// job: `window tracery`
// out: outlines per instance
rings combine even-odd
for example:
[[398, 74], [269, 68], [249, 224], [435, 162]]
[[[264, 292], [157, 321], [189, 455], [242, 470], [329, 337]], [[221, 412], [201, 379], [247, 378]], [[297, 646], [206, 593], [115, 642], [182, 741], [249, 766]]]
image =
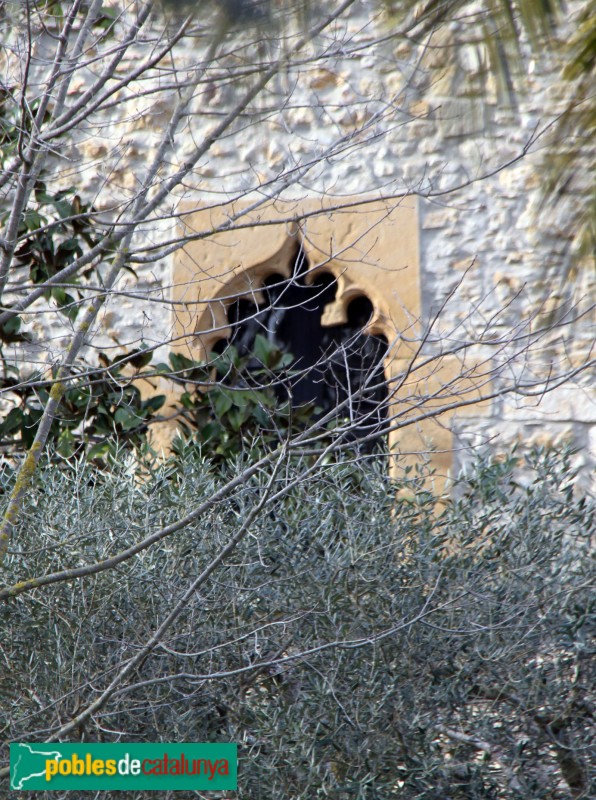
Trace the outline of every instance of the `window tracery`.
[[338, 418], [349, 419], [349, 440], [367, 440], [362, 449], [369, 450], [373, 447], [375, 434], [380, 434], [386, 415], [387, 387], [384, 371], [384, 361], [388, 347], [386, 338], [365, 332], [374, 312], [372, 302], [363, 294], [352, 296], [346, 306], [345, 321], [337, 320], [336, 324], [322, 325], [325, 310], [337, 302], [338, 282], [330, 272], [319, 270], [314, 276], [309, 274], [308, 260], [302, 248], [296, 244], [289, 279], [279, 273], [271, 273], [250, 297], [239, 298], [226, 307], [229, 337], [221, 337], [212, 350], [222, 353], [229, 344], [233, 344], [241, 357], [251, 356], [248, 366], [256, 371], [262, 370], [262, 365], [254, 353], [255, 338], [260, 334], [282, 352], [291, 354], [293, 359], [282, 376], [277, 375], [275, 389], [281, 403], [290, 398], [294, 407], [310, 406], [315, 420], [338, 408]]

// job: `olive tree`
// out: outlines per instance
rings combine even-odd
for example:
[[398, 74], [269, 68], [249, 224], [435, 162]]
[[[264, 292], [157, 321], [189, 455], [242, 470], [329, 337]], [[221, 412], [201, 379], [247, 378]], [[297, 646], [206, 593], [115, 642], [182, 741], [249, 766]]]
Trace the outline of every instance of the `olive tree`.
[[[89, 576], [80, 585], [58, 582], [8, 600], [2, 607], [2, 728], [4, 740], [159, 741], [233, 741], [239, 744], [239, 793], [240, 797], [479, 798], [495, 797], [586, 798], [593, 792], [593, 570], [589, 557], [594, 528], [594, 505], [574, 495], [568, 454], [520, 451], [492, 460], [480, 460], [458, 484], [457, 497], [439, 514], [419, 475], [406, 479], [414, 499], [395, 504], [397, 485], [385, 476], [384, 459], [341, 458], [307, 477], [308, 467], [298, 459], [271, 474], [262, 468], [226, 499], [191, 521], [186, 528], [116, 568]], [[10, 576], [16, 577], [103, 558], [112, 549], [134, 548], [148, 524], [173, 528], [190, 505], [204, 503], [216, 493], [220, 469], [192, 449], [143, 477], [124, 462], [107, 473], [82, 462], [43, 467], [28, 497], [19, 531], [24, 549], [11, 561]], [[221, 555], [235, 541], [235, 549], [222, 564]], [[267, 495], [266, 514], [254, 514]], [[244, 464], [229, 464], [231, 479]]]

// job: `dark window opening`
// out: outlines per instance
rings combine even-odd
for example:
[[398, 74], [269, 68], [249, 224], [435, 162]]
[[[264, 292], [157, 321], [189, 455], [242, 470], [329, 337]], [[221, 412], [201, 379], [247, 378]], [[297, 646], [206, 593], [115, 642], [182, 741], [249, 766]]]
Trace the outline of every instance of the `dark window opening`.
[[[337, 287], [335, 279], [330, 273], [320, 273], [311, 285], [303, 280], [309, 265], [299, 248], [295, 258], [294, 274], [290, 282], [278, 273], [267, 277], [262, 288], [263, 302], [256, 306], [252, 299], [240, 298], [229, 307], [227, 315], [233, 331], [229, 342], [220, 341], [214, 350], [222, 352], [229, 343], [233, 344], [242, 358], [253, 353], [255, 338], [259, 334], [281, 350], [292, 354], [294, 359], [282, 381], [277, 384], [276, 391], [281, 403], [290, 396], [294, 407], [312, 404], [314, 417], [318, 418], [339, 407], [337, 419], [350, 425], [350, 440], [358, 440], [373, 434], [370, 445], [362, 445], [365, 451], [373, 448], [375, 434], [380, 435], [384, 424], [387, 393], [383, 363], [387, 350], [387, 342], [385, 338], [364, 334], [363, 330], [373, 313], [372, 303], [364, 296], [355, 298], [348, 307], [348, 324], [323, 328], [321, 321], [324, 307], [335, 300]], [[248, 362], [248, 369], [262, 369], [262, 365], [254, 355]]]

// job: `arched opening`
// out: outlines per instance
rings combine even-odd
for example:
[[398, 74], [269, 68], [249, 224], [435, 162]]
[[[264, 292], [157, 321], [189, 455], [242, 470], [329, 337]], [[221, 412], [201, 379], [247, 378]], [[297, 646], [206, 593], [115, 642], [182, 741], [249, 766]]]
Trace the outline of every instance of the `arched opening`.
[[293, 360], [283, 375], [278, 375], [274, 390], [282, 403], [290, 398], [294, 408], [310, 406], [314, 419], [319, 418], [338, 408], [337, 419], [349, 427], [348, 439], [363, 441], [362, 448], [370, 451], [381, 434], [386, 413], [387, 388], [383, 364], [388, 345], [385, 338], [363, 333], [373, 313], [372, 302], [364, 295], [355, 297], [347, 308], [347, 323], [329, 327], [321, 324], [324, 308], [336, 300], [337, 282], [332, 274], [322, 271], [309, 283], [305, 279], [309, 264], [298, 245], [294, 258], [293, 276], [290, 280], [275, 272], [266, 278], [260, 291], [261, 300], [257, 305], [252, 298], [240, 298], [229, 306], [227, 312], [232, 334], [229, 340], [220, 340], [213, 350], [222, 353], [229, 344], [233, 344], [241, 358], [248, 358], [248, 370], [262, 370], [263, 365], [254, 351], [256, 336], [263, 337], [282, 352], [292, 354]]

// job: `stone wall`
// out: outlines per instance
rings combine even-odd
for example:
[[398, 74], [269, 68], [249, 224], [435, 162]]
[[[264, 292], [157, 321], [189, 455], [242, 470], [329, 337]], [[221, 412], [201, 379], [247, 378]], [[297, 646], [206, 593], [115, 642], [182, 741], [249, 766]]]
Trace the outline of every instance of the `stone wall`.
[[[498, 87], [486, 70], [486, 55], [478, 45], [450, 47], [457, 43], [463, 22], [418, 43], [408, 37], [396, 37], [375, 4], [362, 1], [340, 18], [275, 76], [226, 132], [217, 139], [155, 216], [139, 228], [135, 244], [143, 249], [175, 238], [179, 209], [236, 203], [251, 209], [276, 196], [287, 202], [341, 206], [345, 199], [417, 197], [420, 306], [411, 312], [425, 324], [446, 304], [433, 330], [435, 346], [481, 338], [489, 330], [493, 343], [502, 335], [503, 347], [493, 345], [484, 356], [503, 370], [494, 374], [496, 395], [480, 414], [451, 418], [456, 444], [455, 467], [464, 462], [470, 448], [519, 439], [545, 441], [566, 438], [581, 450], [577, 460], [587, 474], [596, 457], [596, 401], [583, 372], [554, 391], [498, 395], [498, 387], [542, 375], [547, 383], [550, 375], [580, 368], [593, 344], [593, 319], [587, 317], [546, 337], [527, 353], [527, 333], [570, 312], [571, 303], [594, 293], [594, 275], [586, 263], [572, 262], [570, 215], [562, 208], [548, 219], [538, 214], [547, 132], [565, 97], [552, 79], [553, 65], [530, 62], [529, 90], [514, 109], [498, 99]], [[117, 216], [138, 190], [143, 172], [153, 157], [186, 78], [194, 80], [197, 62], [211, 44], [202, 32], [185, 36], [162, 66], [131, 84], [118, 102], [75, 132], [65, 147], [47, 161], [53, 180], [66, 187], [76, 181], [106, 216]], [[285, 39], [261, 29], [251, 45], [251, 32], [230, 34], [224, 54], [205, 71], [186, 117], [164, 157], [164, 175], [171, 174], [215, 128], [253, 80], [251, 66], [276, 60], [302, 33]], [[166, 246], [164, 256], [138, 267], [139, 282], [126, 278], [118, 288], [141, 293], [149, 303], [122, 296], [107, 303], [93, 345], [94, 349], [164, 342], [174, 331], [171, 304], [158, 302], [172, 297], [174, 255]], [[20, 358], [56, 360], [68, 336], [68, 330], [34, 319], [29, 327], [39, 344]], [[117, 68], [116, 77], [126, 75], [160, 43], [163, 21], [157, 14], [144, 41], [132, 47]], [[75, 103], [99, 68], [91, 61], [73, 78], [68, 96]], [[41, 60], [53, 44], [40, 32], [34, 53]], [[17, 46], [11, 57], [4, 55], [4, 71], [19, 54]], [[566, 280], [574, 263], [578, 279]]]

